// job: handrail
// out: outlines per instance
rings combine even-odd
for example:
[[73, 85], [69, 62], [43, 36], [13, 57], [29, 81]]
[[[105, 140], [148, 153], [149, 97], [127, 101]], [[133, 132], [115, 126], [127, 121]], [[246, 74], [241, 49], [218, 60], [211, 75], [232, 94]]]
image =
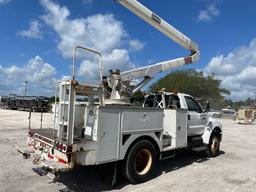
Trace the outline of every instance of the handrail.
[[76, 68], [76, 50], [78, 49], [82, 49], [89, 52], [93, 53], [99, 56], [100, 60], [100, 79], [102, 83], [103, 69], [103, 58], [101, 53], [92, 49], [83, 47], [81, 46], [75, 46], [73, 50], [73, 67], [72, 76], [72, 80], [75, 80]]

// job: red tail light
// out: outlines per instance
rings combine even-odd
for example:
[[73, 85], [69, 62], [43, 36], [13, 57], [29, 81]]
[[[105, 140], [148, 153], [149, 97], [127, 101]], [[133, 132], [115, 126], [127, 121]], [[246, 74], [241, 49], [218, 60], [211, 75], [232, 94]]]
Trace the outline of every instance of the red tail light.
[[57, 150], [58, 150], [62, 151], [63, 149], [63, 144], [61, 144], [57, 146]]
[[67, 161], [64, 160], [60, 158], [59, 157], [58, 162], [65, 164], [67, 164]]
[[54, 158], [49, 152], [48, 154], [48, 158], [54, 159], [52, 158]]

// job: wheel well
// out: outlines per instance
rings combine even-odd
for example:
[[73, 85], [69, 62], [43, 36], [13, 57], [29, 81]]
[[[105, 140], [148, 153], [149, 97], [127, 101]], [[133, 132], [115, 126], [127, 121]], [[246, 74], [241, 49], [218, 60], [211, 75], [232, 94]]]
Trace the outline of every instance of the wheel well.
[[211, 135], [211, 137], [215, 134], [219, 135], [220, 139], [222, 139], [222, 132], [220, 128], [221, 127], [215, 127]]
[[213, 132], [219, 134], [221, 134], [221, 129], [219, 127], [215, 127]]
[[132, 142], [129, 147], [127, 151], [126, 150], [125, 158], [126, 158], [132, 148], [137, 142], [142, 140], [146, 140], [152, 143], [158, 155], [160, 151], [158, 144], [157, 143], [152, 137], [148, 136], [142, 136], [140, 137], [139, 137]]

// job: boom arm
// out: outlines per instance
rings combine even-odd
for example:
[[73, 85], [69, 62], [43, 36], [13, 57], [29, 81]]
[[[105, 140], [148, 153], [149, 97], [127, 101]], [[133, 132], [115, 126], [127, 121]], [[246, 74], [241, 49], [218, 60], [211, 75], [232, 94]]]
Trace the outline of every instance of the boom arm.
[[166, 61], [152, 65], [128, 71], [121, 73], [123, 80], [130, 80], [143, 77], [147, 77], [147, 76], [152, 78], [156, 74], [170, 69], [176, 67], [195, 62], [199, 60], [199, 54], [198, 45], [191, 40], [182, 33], [172, 26], [158, 16], [147, 8], [135, 0], [115, 0], [119, 3], [128, 9], [148, 23], [179, 44], [190, 51], [191, 53], [189, 57], [182, 58]]
[[135, 0], [114, 0], [119, 3], [141, 18], [142, 19], [160, 31], [171, 39], [172, 39], [179, 44], [193, 53], [198, 51], [198, 45], [175, 28], [162, 19], [157, 15], [147, 8]]
[[125, 81], [129, 81], [133, 80], [137, 78], [146, 77], [153, 78], [155, 74], [169, 70], [169, 69], [185, 65], [185, 64], [189, 64], [191, 63], [199, 60], [199, 52], [195, 52], [197, 53], [190, 56], [183, 58], [181, 58], [165, 61], [155, 64], [147, 66], [140, 68], [127, 71], [121, 73], [122, 79]]
[[135, 0], [113, 0], [119, 3], [148, 23], [183, 47], [190, 51], [190, 55], [186, 57], [170, 60], [144, 67], [123, 72], [113, 73], [109, 76], [109, 82], [111, 93], [111, 99], [120, 99], [120, 93], [123, 87], [122, 82], [129, 81], [140, 78], [144, 77], [144, 80], [137, 85], [130, 93], [131, 95], [140, 89], [145, 85], [153, 78], [155, 74], [166, 71], [172, 68], [192, 63], [198, 61], [200, 58], [200, 53], [198, 47], [198, 45], [182, 33], [161, 18], [150, 10]]

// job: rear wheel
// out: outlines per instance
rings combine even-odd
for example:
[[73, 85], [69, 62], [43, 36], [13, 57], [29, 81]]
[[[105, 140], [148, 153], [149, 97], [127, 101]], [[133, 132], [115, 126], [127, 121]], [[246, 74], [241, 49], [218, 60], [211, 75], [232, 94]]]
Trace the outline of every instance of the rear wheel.
[[216, 157], [218, 155], [220, 146], [220, 138], [219, 134], [215, 134], [211, 136], [210, 142], [208, 146], [209, 152], [211, 157]]
[[157, 164], [157, 153], [154, 146], [150, 141], [146, 140], [143, 140], [136, 143], [129, 152], [124, 162], [124, 169], [125, 175], [128, 180], [133, 183], [140, 183], [149, 180], [153, 175], [155, 171]]

